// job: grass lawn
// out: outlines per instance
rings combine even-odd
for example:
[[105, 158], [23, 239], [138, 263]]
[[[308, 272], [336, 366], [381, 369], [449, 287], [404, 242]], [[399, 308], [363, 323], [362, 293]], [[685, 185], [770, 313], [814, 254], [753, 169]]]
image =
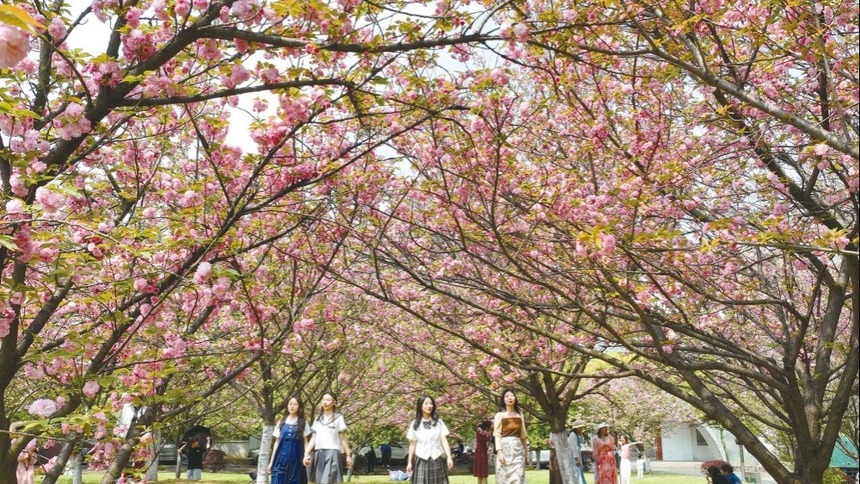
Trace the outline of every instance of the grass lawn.
[[[174, 479], [175, 472], [159, 472], [159, 484], [183, 484], [187, 483], [206, 484], [250, 484], [249, 474], [221, 472], [217, 473], [204, 472], [202, 481], [188, 481], [184, 479]], [[632, 484], [677, 484], [704, 483], [705, 479], [692, 476], [654, 472], [656, 473], [647, 474], [641, 479], [637, 479], [634, 473], [632, 479]], [[526, 473], [527, 484], [549, 484], [549, 470], [533, 470]], [[383, 475], [368, 476], [353, 476], [351, 483], [357, 484], [392, 484], [392, 482]], [[451, 484], [476, 484], [476, 479], [469, 475], [454, 475], [449, 478]], [[99, 472], [84, 472], [84, 484], [99, 484], [103, 473]], [[59, 484], [71, 484], [71, 477], [65, 476], [60, 478]], [[589, 484], [593, 483], [593, 475], [586, 473], [586, 479]], [[490, 475], [488, 484], [495, 484], [494, 476]]]

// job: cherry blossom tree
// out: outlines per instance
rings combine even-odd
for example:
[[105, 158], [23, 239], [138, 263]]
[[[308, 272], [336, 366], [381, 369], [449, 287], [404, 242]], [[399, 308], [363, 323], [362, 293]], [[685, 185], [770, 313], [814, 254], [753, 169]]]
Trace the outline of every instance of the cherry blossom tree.
[[[604, 220], [576, 228], [579, 253], [597, 273], [587, 279], [606, 295], [621, 294], [628, 310], [617, 311], [613, 302], [607, 339], [631, 349], [642, 343], [635, 330], [644, 329], [659, 362], [673, 369], [695, 394], [696, 406], [735, 435], [781, 483], [817, 481], [826, 467], [852, 392], [857, 393], [858, 329], [857, 248], [857, 80], [843, 67], [857, 61], [851, 53], [857, 36], [857, 5], [820, 3], [783, 10], [766, 4], [730, 6], [704, 2], [687, 7], [634, 4], [606, 12], [602, 20], [623, 22], [630, 30], [561, 33], [561, 37], [535, 35], [548, 49], [530, 52], [537, 58], [557, 60], [545, 72], [547, 81], [562, 75], [581, 91], [567, 97], [590, 128], [586, 135], [594, 148], [626, 161], [610, 172], [624, 182], [613, 184], [598, 174], [588, 177], [599, 184], [588, 192]], [[790, 438], [794, 468], [789, 472], [739, 423], [741, 415]], [[593, 73], [578, 66], [583, 62], [614, 69], [598, 86]], [[753, 394], [769, 410], [760, 414], [732, 393]], [[566, 19], [575, 23], [596, 12], [582, 5]], [[541, 16], [518, 13], [534, 32], [542, 27]], [[605, 205], [607, 197], [617, 197], [627, 203]], [[620, 215], [623, 207], [639, 212], [632, 216]], [[663, 238], [656, 226], [676, 233]], [[652, 191], [643, 205], [640, 189]]]
[[[377, 20], [380, 10], [351, 4], [276, 6], [230, 0], [211, 2], [135, 2], [122, 5], [98, 2], [78, 12], [64, 2], [15, 2], [44, 26], [32, 55], [3, 73], [0, 176], [4, 198], [0, 256], [4, 273], [0, 355], [0, 483], [10, 476], [23, 441], [13, 445], [8, 430], [13, 420], [46, 419], [42, 429], [61, 424], [86, 409], [93, 382], [112, 376], [118, 367], [127, 370], [118, 381], [131, 388], [147, 377], [160, 382], [154, 394], [166, 399], [170, 392], [159, 379], [168, 370], [138, 358], [165, 347], [168, 353], [159, 361], [179, 360], [187, 348], [182, 328], [174, 328], [174, 316], [207, 334], [254, 318], [235, 318], [225, 298], [235, 287], [229, 261], [298, 230], [323, 208], [337, 176], [383, 141], [414, 126], [389, 126], [372, 118], [414, 108], [402, 104], [386, 111], [376, 107], [385, 94], [375, 90], [384, 68], [392, 75], [409, 64], [411, 51], [472, 41], [449, 28], [405, 29]], [[226, 142], [230, 115], [241, 99], [254, 97], [248, 150]], [[68, 45], [86, 26], [102, 25], [107, 28], [99, 46], [82, 49]], [[254, 334], [248, 326], [237, 340], [249, 345], [243, 365], [252, 363], [263, 351], [253, 347]], [[227, 380], [239, 374], [228, 358], [221, 367]], [[45, 397], [29, 416], [23, 410], [35, 395]], [[131, 436], [122, 452], [128, 457], [139, 435]], [[115, 477], [124, 465], [120, 458], [107, 474]], [[123, 401], [121, 393], [111, 393], [111, 402]], [[174, 301], [182, 312], [165, 309]], [[55, 385], [40, 384], [48, 374]]]
[[[459, 147], [414, 156], [428, 167], [413, 190], [398, 196], [387, 240], [377, 248], [380, 263], [399, 268], [426, 291], [505, 320], [523, 332], [539, 336], [639, 376], [691, 404], [734, 434], [781, 482], [805, 482], [811, 472], [823, 472], [827, 459], [802, 454], [823, 445], [827, 457], [838, 432], [814, 422], [838, 423], [856, 386], [856, 320], [839, 283], [825, 291], [826, 282], [841, 278], [824, 276], [852, 257], [852, 251], [822, 245], [820, 250], [797, 250], [803, 240], [797, 240], [780, 256], [780, 247], [762, 247], [748, 222], [753, 205], [731, 188], [738, 185], [722, 173], [725, 193], [708, 201], [721, 211], [741, 210], [744, 214], [700, 219], [683, 213], [695, 212], [676, 189], [667, 194], [664, 182], [680, 175], [673, 167], [647, 171], [657, 182], [649, 185], [616, 162], [617, 153], [604, 146], [607, 160], [597, 170], [597, 153], [577, 152], [587, 164], [578, 167], [557, 155], [558, 164], [572, 169], [564, 176], [544, 165], [526, 161], [528, 155], [554, 146], [526, 145], [526, 139], [543, 141], [536, 132], [527, 136], [490, 131], [478, 144], [474, 133], [464, 133]], [[789, 471], [759, 439], [758, 425], [793, 435], [795, 444], [795, 470]], [[801, 432], [795, 424], [805, 420], [813, 377], [816, 367], [827, 383], [817, 393], [816, 418]], [[523, 104], [502, 100], [506, 105], [473, 121], [459, 120], [458, 126], [488, 124], [523, 109]], [[561, 330], [534, 324], [535, 318], [517, 318], [515, 308], [525, 308], [564, 324]], [[736, 223], [749, 227], [741, 241], [714, 244], [710, 226], [723, 224], [717, 233], [737, 238]], [[632, 360], [617, 358], [599, 348], [616, 345], [638, 356]], [[827, 308], [827, 297], [834, 298], [834, 314], [810, 312], [799, 308]], [[595, 342], [585, 345], [569, 337], [570, 333], [592, 334]], [[768, 411], [755, 413], [745, 397], [753, 395]], [[697, 164], [691, 177], [699, 177], [710, 166]], [[511, 129], [526, 132], [535, 116]], [[439, 127], [432, 135], [438, 141], [451, 133]], [[775, 197], [778, 192], [769, 188], [766, 175], [763, 191]], [[811, 442], [814, 429], [830, 429]], [[548, 139], [562, 140], [575, 134], [559, 133]], [[411, 146], [433, 146], [433, 142], [420, 141]], [[803, 361], [810, 365], [805, 372], [797, 368]], [[715, 163], [711, 166], [719, 173], [725, 168]], [[832, 341], [822, 347], [821, 337]], [[572, 153], [573, 146], [558, 151]]]
[[[510, 3], [424, 2], [357, 3], [154, 0], [121, 4], [99, 1], [79, 12], [63, 2], [14, 2], [42, 25], [29, 56], [3, 72], [0, 93], [0, 182], [5, 208], [0, 223], [0, 484], [5, 483], [25, 442], [8, 434], [13, 423], [79, 432], [110, 427], [104, 409], [128, 399], [165, 398], [177, 389], [167, 380], [197, 337], [210, 356], [225, 350], [204, 337], [228, 333], [244, 350], [204, 361], [224, 385], [268, 351], [254, 325], [268, 315], [231, 299], [238, 278], [232, 262], [307, 229], [311, 222], [340, 210], [338, 224], [323, 238], [357, 234], [354, 274], [336, 271], [342, 281], [356, 280], [382, 300], [464, 343], [503, 334], [498, 343], [610, 362], [618, 375], [635, 375], [691, 404], [732, 433], [782, 483], [819, 481], [839, 432], [850, 397], [857, 394], [858, 352], [857, 2], [795, 4], [700, 2], [672, 5], [643, 2]], [[762, 443], [750, 422], [791, 437], [794, 464], [788, 467]], [[230, 115], [239, 108], [254, 117], [241, 148], [228, 141]], [[77, 33], [96, 24], [107, 27], [99, 47], [70, 47]], [[528, 373], [575, 379], [584, 376], [574, 369], [533, 364]], [[121, 452], [129, 457], [155, 413], [128, 434]], [[634, 358], [615, 358], [609, 347], [622, 348]], [[500, 347], [488, 339], [478, 352]]]
[[[628, 436], [632, 440], [643, 442], [647, 447], [654, 448], [662, 428], [668, 424], [697, 424], [702, 422], [698, 412], [691, 406], [679, 399], [656, 388], [643, 380], [635, 378], [614, 379], [595, 392], [579, 401], [576, 410], [578, 417], [592, 424], [603, 422], [609, 423], [612, 432], [617, 431]], [[585, 429], [589, 433], [594, 431], [594, 427]]]
[[[377, 265], [400, 272], [384, 278], [398, 299], [442, 299], [509, 322], [519, 329], [616, 366], [689, 403], [733, 434], [780, 483], [818, 481], [827, 465], [852, 394], [857, 394], [858, 335], [857, 246], [857, 80], [842, 67], [854, 63], [857, 6], [820, 4], [783, 10], [767, 5], [695, 5], [690, 9], [633, 3], [603, 10], [581, 2], [576, 9], [512, 8], [508, 44], [499, 51], [512, 61], [508, 66], [470, 70], [425, 97], [457, 97], [471, 111], [453, 114], [395, 141], [396, 149], [415, 174], [390, 186], [389, 202], [369, 208], [380, 213], [378, 240], [367, 241]], [[762, 428], [793, 443], [789, 466], [761, 440]], [[635, 358], [615, 358], [605, 347], [621, 347]], [[547, 321], [521, 317], [517, 311], [533, 311]], [[575, 335], [591, 335], [593, 342], [577, 341]]]
[[[433, 242], [400, 239], [391, 246], [385, 241], [380, 245], [371, 228], [367, 227], [357, 235], [364, 238], [345, 249], [345, 257], [356, 257], [339, 276], [382, 303], [392, 306], [392, 316], [378, 319], [376, 326], [404, 354], [401, 358], [415, 375], [413, 383], [432, 390], [439, 406], [456, 402], [468, 411], [449, 420], [474, 425], [497, 411], [499, 399], [505, 388], [513, 388], [522, 394], [521, 405], [535, 420], [548, 424], [553, 444], [561, 456], [559, 463], [565, 477], [570, 474], [566, 423], [572, 403], [596, 391], [610, 379], [626, 375], [615, 371], [585, 372], [590, 356], [573, 353], [570, 348], [520, 328], [551, 328], [566, 333], [564, 322], [546, 320], [540, 313], [513, 307], [485, 296], [461, 305], [466, 295], [439, 290], [441, 296], [432, 294], [436, 288], [422, 286], [425, 281], [416, 272], [432, 271], [436, 277], [447, 272], [449, 263], [455, 264], [443, 250], [432, 249], [439, 257], [421, 251]], [[421, 259], [412, 259], [420, 268], [412, 267], [406, 262], [414, 254], [421, 254]], [[428, 205], [421, 205], [416, 211], [422, 217], [428, 215]], [[579, 339], [582, 345], [594, 339], [586, 335]], [[408, 275], [389, 269], [391, 265]], [[420, 281], [410, 280], [409, 272]], [[368, 248], [361, 242], [374, 244]], [[504, 283], [494, 277], [494, 283]]]

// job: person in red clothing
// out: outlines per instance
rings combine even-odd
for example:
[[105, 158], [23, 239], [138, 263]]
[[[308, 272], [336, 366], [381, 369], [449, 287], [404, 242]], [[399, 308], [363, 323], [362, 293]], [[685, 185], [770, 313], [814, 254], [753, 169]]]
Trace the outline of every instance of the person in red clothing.
[[596, 434], [592, 439], [592, 446], [595, 463], [595, 484], [617, 484], [617, 478], [616, 463], [614, 454], [616, 443], [614, 437], [608, 432], [609, 428], [607, 424], [603, 423], [596, 426]]
[[492, 436], [491, 428], [493, 424], [488, 420], [484, 420], [478, 427], [476, 435], [476, 443], [474, 451], [474, 457], [472, 471], [472, 475], [477, 478], [478, 484], [487, 484], [489, 451], [489, 447]]

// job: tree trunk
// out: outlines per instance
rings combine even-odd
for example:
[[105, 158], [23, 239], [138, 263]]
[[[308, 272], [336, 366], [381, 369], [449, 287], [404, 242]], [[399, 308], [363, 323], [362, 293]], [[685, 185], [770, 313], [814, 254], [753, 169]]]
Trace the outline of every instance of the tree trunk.
[[12, 459], [5, 455], [0, 461], [0, 484], [17, 484], [16, 471], [17, 463], [17, 459]]
[[78, 452], [72, 459], [72, 484], [83, 484], [82, 465], [84, 457], [82, 452]]
[[555, 454], [563, 484], [573, 484], [572, 479], [573, 475], [572, 472], [570, 456], [570, 449], [568, 439], [568, 432], [564, 430], [560, 432], [551, 432], [550, 437], [555, 450]]
[[807, 449], [801, 448], [797, 455], [797, 460], [795, 463], [795, 471], [786, 482], [786, 484], [818, 483], [822, 482], [824, 473], [830, 465], [832, 450], [828, 452], [820, 450]]
[[15, 354], [14, 350], [16, 341], [11, 336], [17, 333], [17, 326], [13, 326], [8, 335], [0, 341], [0, 484], [17, 484], [16, 472], [18, 452], [12, 448], [11, 427], [12, 423], [8, 420], [5, 402], [6, 396], [6, 388], [14, 373], [11, 369]]
[[100, 484], [113, 484], [121, 477], [126, 465], [130, 460], [134, 447], [128, 440], [120, 448], [116, 456], [111, 463], [105, 473], [100, 482]]
[[[16, 484], [15, 471], [17, 464], [17, 460], [16, 456], [12, 456], [10, 450], [10, 440], [9, 433], [2, 431], [8, 429], [8, 424], [4, 427], [0, 428], [0, 484]], [[2, 408], [2, 399], [0, 399], [0, 421], [4, 420]]]
[[77, 445], [78, 441], [77, 437], [73, 435], [72, 439], [65, 442], [54, 464], [46, 474], [41, 484], [55, 484], [65, 468], [65, 467]]
[[268, 465], [271, 459], [272, 445], [274, 425], [264, 424], [261, 437], [260, 448], [257, 463], [257, 484], [268, 484]]
[[154, 482], [158, 481], [158, 455], [156, 451], [161, 441], [161, 435], [159, 430], [152, 430], [152, 439], [150, 445], [151, 454], [147, 460], [147, 471], [145, 477], [147, 482]]

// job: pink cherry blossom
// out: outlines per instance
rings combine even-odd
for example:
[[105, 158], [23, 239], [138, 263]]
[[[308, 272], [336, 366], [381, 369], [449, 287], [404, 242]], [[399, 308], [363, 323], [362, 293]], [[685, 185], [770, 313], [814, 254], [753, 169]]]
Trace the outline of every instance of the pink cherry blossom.
[[219, 277], [215, 283], [212, 287], [213, 294], [222, 299], [226, 294], [230, 286], [230, 282], [229, 278], [225, 277]]
[[520, 41], [524, 41], [528, 39], [529, 35], [529, 30], [528, 26], [523, 23], [517, 23], [513, 28], [514, 37]]
[[57, 411], [57, 407], [54, 400], [46, 399], [36, 399], [30, 406], [28, 410], [29, 413], [38, 417], [47, 417], [53, 414]]
[[316, 325], [313, 319], [305, 318], [294, 323], [294, 330], [298, 332], [302, 332], [311, 331], [315, 329]]
[[48, 33], [55, 39], [60, 39], [65, 36], [67, 31], [66, 26], [61, 17], [55, 17], [51, 22], [48, 27]]
[[599, 252], [601, 255], [606, 256], [612, 255], [614, 253], [616, 246], [616, 240], [614, 236], [610, 234], [601, 234], [600, 237], [602, 244], [601, 248]]
[[137, 29], [140, 25], [141, 9], [134, 7], [129, 8], [126, 14], [126, 19], [130, 27]]
[[25, 207], [23, 201], [19, 199], [13, 198], [6, 203], [6, 212], [10, 214], [21, 214], [25, 213]]
[[0, 68], [8, 68], [13, 67], [26, 57], [29, 50], [29, 35], [23, 31], [9, 25], [0, 23]]
[[6, 337], [8, 335], [11, 328], [11, 324], [12, 318], [7, 316], [5, 314], [0, 316], [0, 338]]
[[206, 280], [209, 276], [211, 272], [212, 267], [211, 263], [207, 262], [201, 262], [198, 266], [194, 278], [194, 282], [200, 283]]
[[39, 187], [36, 191], [36, 200], [41, 206], [45, 213], [53, 213], [60, 209], [65, 203], [64, 197], [58, 193], [45, 187]]
[[113, 429], [113, 435], [116, 437], [124, 437], [127, 433], [129, 428], [125, 425], [116, 425]]
[[65, 112], [56, 119], [63, 124], [59, 128], [60, 137], [66, 140], [70, 140], [90, 131], [91, 127], [89, 120], [84, 115], [84, 108], [81, 104], [71, 103], [66, 108]]
[[99, 383], [93, 380], [88, 380], [84, 385], [82, 389], [82, 393], [89, 398], [93, 398], [97, 394], [100, 389]]
[[59, 457], [55, 455], [42, 465], [42, 467], [46, 473], [51, 471]]
[[133, 286], [136, 291], [140, 291], [144, 290], [147, 286], [148, 285], [148, 281], [144, 278], [138, 278], [134, 280]]
[[846, 247], [850, 242], [850, 241], [847, 236], [842, 235], [834, 239], [834, 246], [839, 250], [844, 250]]
[[45, 374], [39, 367], [32, 365], [27, 365], [24, 369], [24, 375], [28, 378], [37, 380], [38, 379], [44, 378]]

